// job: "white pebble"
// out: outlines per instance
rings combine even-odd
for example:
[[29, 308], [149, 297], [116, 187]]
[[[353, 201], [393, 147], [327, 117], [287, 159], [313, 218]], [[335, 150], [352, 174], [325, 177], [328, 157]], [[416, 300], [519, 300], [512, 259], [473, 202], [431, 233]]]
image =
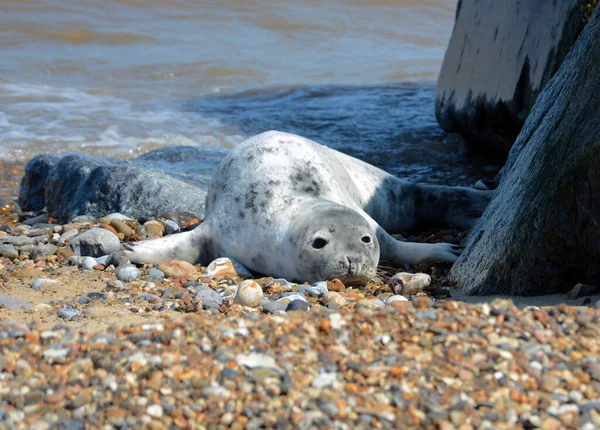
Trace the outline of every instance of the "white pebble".
[[239, 286], [234, 300], [235, 302], [244, 306], [257, 307], [261, 302], [264, 296], [263, 291], [260, 285], [254, 281], [250, 280], [244, 280]]
[[82, 257], [80, 261], [79, 262], [82, 269], [87, 270], [91, 270], [95, 267], [94, 266], [98, 264], [96, 260], [92, 257], [86, 256], [87, 257]]
[[146, 411], [148, 415], [152, 417], [159, 418], [163, 416], [163, 409], [161, 405], [154, 404], [149, 406]]
[[407, 302], [408, 300], [405, 296], [401, 295], [392, 295], [387, 298], [386, 297], [385, 303], [388, 307], [391, 303], [398, 302]]

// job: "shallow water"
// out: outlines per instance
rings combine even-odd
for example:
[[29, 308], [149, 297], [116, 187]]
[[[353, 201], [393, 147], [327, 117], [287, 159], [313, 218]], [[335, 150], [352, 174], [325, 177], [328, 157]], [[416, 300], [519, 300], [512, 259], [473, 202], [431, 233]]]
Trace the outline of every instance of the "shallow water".
[[453, 24], [455, 0], [333, 0], [325, 3], [308, 0], [222, 1], [150, 0], [36, 0], [0, 1], [0, 161], [21, 163], [41, 152], [79, 151], [128, 158], [162, 146], [183, 145], [232, 147], [250, 135], [269, 129], [297, 132], [416, 181], [469, 184], [487, 173], [489, 161], [471, 158], [460, 140], [442, 134], [433, 116], [434, 84]]

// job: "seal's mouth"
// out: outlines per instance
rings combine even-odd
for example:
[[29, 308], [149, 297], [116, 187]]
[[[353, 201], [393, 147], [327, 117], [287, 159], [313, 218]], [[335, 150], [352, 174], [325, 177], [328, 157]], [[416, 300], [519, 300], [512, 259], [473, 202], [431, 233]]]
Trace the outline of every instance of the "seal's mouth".
[[370, 279], [369, 277], [360, 275], [348, 275], [344, 276], [338, 276], [337, 278], [345, 284], [343, 285], [350, 286], [366, 286]]

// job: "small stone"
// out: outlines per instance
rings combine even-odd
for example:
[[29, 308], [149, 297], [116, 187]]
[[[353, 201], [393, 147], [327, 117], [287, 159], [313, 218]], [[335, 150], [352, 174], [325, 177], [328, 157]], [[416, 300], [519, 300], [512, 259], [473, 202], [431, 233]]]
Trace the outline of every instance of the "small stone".
[[129, 282], [134, 280], [140, 278], [141, 274], [140, 270], [133, 266], [126, 266], [120, 268], [117, 272], [117, 277], [119, 281], [125, 282]]
[[548, 373], [544, 373], [541, 378], [540, 384], [540, 388], [545, 391], [551, 393], [555, 391], [560, 385], [560, 381], [557, 377], [553, 375]]
[[244, 280], [239, 286], [235, 297], [234, 302], [242, 305], [252, 307], [256, 307], [261, 304], [264, 295], [261, 286], [253, 280]]
[[142, 240], [147, 238], [147, 233], [146, 228], [142, 225], [137, 225], [135, 228], [135, 238], [138, 240]]
[[3, 307], [7, 309], [30, 308], [32, 305], [20, 299], [5, 295], [0, 294], [0, 307]]
[[164, 279], [165, 275], [161, 270], [154, 268], [149, 268], [147, 272], [148, 276], [153, 279], [159, 281], [163, 279]]
[[262, 353], [251, 353], [247, 354], [238, 354], [235, 358], [235, 360], [239, 366], [245, 367], [249, 369], [270, 369], [279, 370], [279, 367], [276, 362], [274, 358], [266, 354]]
[[333, 372], [331, 373], [322, 373], [315, 377], [312, 382], [311, 385], [316, 388], [324, 388], [332, 385], [336, 383], [337, 379], [337, 373]]
[[0, 244], [0, 256], [11, 259], [18, 258], [19, 254], [19, 253], [12, 244]]
[[414, 274], [405, 272], [401, 272], [394, 275], [388, 282], [389, 287], [398, 295], [414, 295], [421, 292], [431, 284], [431, 278], [428, 274], [422, 273], [418, 273]]
[[67, 321], [69, 321], [79, 314], [79, 311], [75, 309], [67, 308], [62, 308], [57, 311], [57, 316]]
[[89, 256], [96, 257], [112, 253], [119, 250], [121, 246], [119, 238], [115, 235], [107, 230], [99, 228], [94, 228], [75, 237], [71, 243], [71, 247], [82, 256]]
[[326, 281], [322, 281], [308, 286], [304, 286], [300, 287], [299, 292], [303, 294], [307, 294], [310, 296], [322, 296], [328, 292], [328, 285]]
[[79, 234], [79, 230], [77, 229], [70, 229], [72, 230], [65, 231], [59, 238], [57, 244], [60, 246], [64, 246], [68, 244]]
[[116, 230], [117, 233], [122, 233], [125, 239], [131, 238], [133, 235], [133, 229], [130, 227], [124, 222], [120, 220], [114, 219], [112, 220], [111, 220], [109, 225]]
[[248, 278], [253, 277], [249, 270], [240, 263], [233, 259], [227, 258], [219, 258], [212, 261], [207, 267], [204, 273], [204, 276], [211, 277], [219, 277], [226, 276], [242, 278]]
[[168, 260], [159, 264], [158, 269], [162, 271], [166, 276], [178, 279], [184, 278], [190, 280], [194, 280], [197, 276], [197, 270], [192, 264], [182, 260]]
[[337, 309], [341, 308], [347, 304], [347, 300], [343, 296], [337, 292], [330, 291], [323, 296], [323, 303], [330, 308]]
[[143, 224], [144, 227], [146, 231], [147, 237], [163, 237], [164, 231], [164, 227], [162, 223], [158, 221], [152, 220]]
[[38, 278], [36, 279], [35, 279], [31, 286], [32, 289], [38, 291], [42, 286], [52, 284], [56, 284], [58, 281], [52, 279], [46, 278]]
[[287, 305], [279, 302], [277, 301], [265, 299], [262, 303], [263, 308], [263, 312], [269, 314], [275, 314], [285, 312]]
[[[265, 286], [268, 290], [272, 292], [291, 291], [293, 290], [293, 284], [285, 279], [281, 278], [275, 278], [277, 279], [272, 279], [268, 282], [267, 282]], [[279, 289], [275, 288], [275, 286], [281, 287]]]
[[164, 231], [166, 235], [177, 233], [180, 229], [179, 225], [175, 222], [171, 220], [168, 219], [163, 222], [164, 226]]
[[422, 296], [416, 296], [412, 298], [412, 302], [415, 307], [418, 308], [424, 308], [429, 307], [433, 304], [432, 300], [428, 297]]
[[219, 307], [223, 302], [223, 297], [217, 292], [210, 287], [205, 285], [201, 285], [195, 288], [197, 292], [195, 298], [197, 300], [202, 300], [206, 307]]
[[380, 309], [385, 307], [385, 303], [382, 300], [378, 299], [361, 299], [356, 303], [355, 307], [358, 309]]
[[345, 292], [346, 288], [342, 281], [336, 278], [327, 282], [328, 289], [329, 291], [340, 292]]
[[310, 303], [309, 303], [305, 300], [295, 299], [288, 303], [287, 307], [286, 308], [286, 312], [293, 311], [306, 311], [310, 309], [311, 305]]
[[91, 270], [99, 263], [93, 257], [85, 256], [87, 257], [82, 257], [79, 261], [79, 263], [82, 269], [87, 270]]
[[133, 221], [133, 218], [117, 212], [104, 216], [103, 218], [109, 221], [109, 222], [113, 220], [126, 221]]
[[30, 256], [31, 259], [35, 260], [39, 258], [43, 258], [51, 255], [55, 255], [58, 249], [58, 247], [54, 245], [50, 244], [42, 244], [38, 245], [31, 251]]
[[108, 299], [107, 295], [103, 293], [99, 292], [91, 292], [87, 294], [78, 298], [77, 302], [81, 304], [87, 304], [94, 301], [106, 302]]
[[384, 303], [386, 304], [384, 305], [389, 305], [395, 302], [407, 302], [408, 300], [407, 298], [401, 295], [392, 295], [388, 297], [387, 297]]
[[277, 301], [287, 305], [288, 304], [292, 301], [295, 300], [301, 300], [306, 302], [307, 300], [305, 296], [301, 294], [297, 293], [284, 293], [282, 297], [277, 300]]
[[162, 406], [157, 404], [153, 404], [155, 405], [150, 405], [146, 410], [147, 414], [153, 417], [158, 418], [162, 417], [164, 412]]

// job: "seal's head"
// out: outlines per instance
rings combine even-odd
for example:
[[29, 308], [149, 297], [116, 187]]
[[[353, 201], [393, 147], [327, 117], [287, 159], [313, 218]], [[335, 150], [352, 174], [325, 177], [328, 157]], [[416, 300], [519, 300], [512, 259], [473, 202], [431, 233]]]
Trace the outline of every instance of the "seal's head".
[[299, 217], [295, 220], [290, 239], [295, 244], [296, 258], [296, 270], [300, 281], [317, 281], [338, 278], [348, 284], [364, 284], [375, 276], [380, 253], [378, 240], [375, 233], [368, 223], [360, 214], [349, 208], [335, 203], [327, 202], [310, 207], [310, 217]]

